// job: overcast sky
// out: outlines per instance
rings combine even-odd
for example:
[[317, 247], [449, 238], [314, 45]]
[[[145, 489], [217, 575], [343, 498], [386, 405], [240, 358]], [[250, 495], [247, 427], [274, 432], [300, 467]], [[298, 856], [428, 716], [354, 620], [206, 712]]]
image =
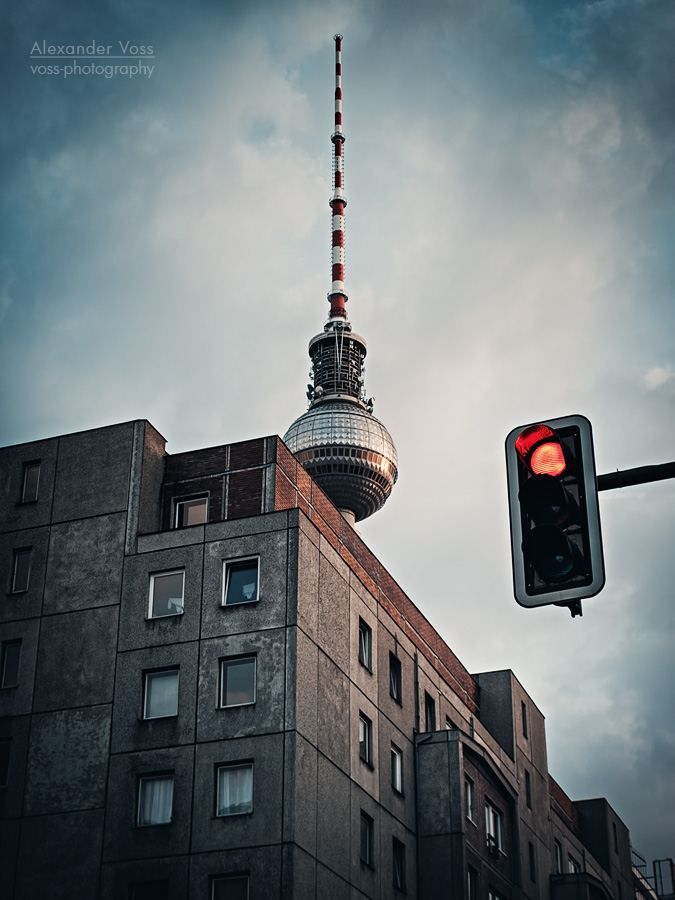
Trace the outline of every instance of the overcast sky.
[[[522, 609], [513, 600], [503, 444], [512, 427], [577, 412], [593, 422], [598, 473], [675, 459], [675, 227], [675, 6], [671, 0], [414, 0], [332, 2], [127, 0], [11, 0], [3, 5], [3, 101], [0, 275], [0, 444], [12, 444], [144, 417], [167, 438], [170, 453], [286, 431], [305, 406], [309, 340], [324, 324], [330, 283], [330, 192], [334, 32], [343, 33], [347, 291], [350, 321], [368, 343], [366, 387], [399, 449], [400, 479], [384, 510], [360, 525], [360, 534], [472, 672], [511, 667], [547, 718], [549, 770], [573, 799], [605, 796], [631, 829], [633, 844], [649, 858], [675, 855], [674, 483], [666, 482], [603, 493], [600, 497], [607, 584], [574, 621], [563, 608]], [[125, 45], [152, 48], [145, 72], [101, 74], [52, 74], [31, 67], [64, 64], [60, 59], [35, 60], [45, 45], [94, 44], [121, 56]], [[139, 60], [96, 58], [97, 65], [138, 65]]]

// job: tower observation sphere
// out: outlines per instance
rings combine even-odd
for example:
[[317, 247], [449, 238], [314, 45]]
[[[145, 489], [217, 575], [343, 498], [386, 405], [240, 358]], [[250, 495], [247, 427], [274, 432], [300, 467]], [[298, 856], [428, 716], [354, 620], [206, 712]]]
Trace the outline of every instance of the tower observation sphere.
[[333, 146], [333, 194], [329, 202], [332, 212], [332, 287], [328, 295], [330, 314], [322, 332], [311, 339], [309, 344], [312, 384], [308, 385], [309, 409], [291, 424], [283, 439], [298, 460], [350, 522], [360, 521], [380, 509], [389, 496], [398, 476], [397, 450], [387, 429], [372, 413], [373, 399], [366, 397], [364, 382], [364, 361], [367, 351], [365, 340], [353, 332], [346, 313], [347, 296], [344, 285], [344, 213], [347, 202], [343, 193], [343, 146], [345, 138], [342, 132], [341, 35], [335, 35], [335, 131], [331, 138]]

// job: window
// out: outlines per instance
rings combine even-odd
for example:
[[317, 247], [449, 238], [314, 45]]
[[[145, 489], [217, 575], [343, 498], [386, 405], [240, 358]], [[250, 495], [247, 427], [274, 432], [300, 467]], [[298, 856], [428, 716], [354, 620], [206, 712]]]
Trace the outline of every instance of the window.
[[207, 522], [208, 516], [208, 496], [188, 498], [175, 501], [175, 508], [174, 527], [179, 528], [200, 524]]
[[445, 726], [446, 730], [457, 730], [457, 727], [447, 715], [445, 721]]
[[467, 868], [467, 900], [477, 900], [478, 894], [478, 874], [476, 870], [470, 866]]
[[169, 884], [168, 880], [157, 880], [153, 881], [132, 883], [130, 886], [129, 896], [130, 900], [167, 900], [168, 896]]
[[2, 643], [2, 671], [0, 684], [2, 688], [7, 688], [16, 687], [19, 682], [19, 666], [21, 647], [21, 640], [10, 640]]
[[137, 826], [147, 826], [171, 823], [174, 779], [173, 774], [162, 774], [158, 775], [144, 776], [139, 779], [138, 799]]
[[394, 887], [402, 891], [406, 891], [406, 868], [405, 845], [394, 836], [392, 842], [393, 876], [393, 881]]
[[374, 859], [374, 821], [368, 814], [361, 810], [360, 827], [360, 859], [362, 863], [372, 867]]
[[38, 497], [38, 493], [40, 470], [40, 461], [24, 463], [21, 499], [21, 503], [26, 503], [35, 502]]
[[224, 563], [223, 581], [224, 585], [223, 596], [223, 605], [231, 605], [249, 602], [256, 602], [259, 598], [259, 571], [258, 558], [233, 561]]
[[612, 823], [613, 835], [614, 850], [618, 855], [619, 851], [618, 840], [618, 835], [617, 826], [615, 822]]
[[525, 783], [526, 803], [528, 808], [531, 809], [532, 807], [532, 796], [531, 779], [529, 771], [525, 770]]
[[358, 650], [359, 658], [359, 662], [372, 673], [372, 629], [361, 619], [359, 619], [359, 646]]
[[232, 875], [213, 878], [212, 883], [211, 900], [249, 900], [249, 875]]
[[504, 831], [503, 814], [498, 810], [488, 801], [485, 806], [486, 826], [486, 832], [488, 849], [504, 850]]
[[432, 697], [425, 691], [425, 730], [428, 732], [432, 732], [436, 730], [436, 704]]
[[556, 874], [562, 874], [563, 870], [563, 859], [562, 846], [556, 838], [554, 841], [555, 861], [555, 870]]
[[536, 870], [535, 849], [534, 845], [531, 841], [528, 842], [529, 860], [529, 874], [531, 882], [536, 882]]
[[359, 755], [361, 760], [371, 767], [373, 766], [373, 752], [372, 729], [372, 722], [364, 713], [359, 713]]
[[12, 584], [11, 593], [20, 593], [28, 590], [31, 558], [31, 548], [15, 549], [14, 551]]
[[502, 896], [496, 892], [493, 888], [490, 888], [488, 892], [488, 900], [503, 900]]
[[162, 671], [145, 673], [143, 719], [150, 719], [176, 716], [178, 712], [178, 699], [179, 669], [171, 669]]
[[570, 855], [568, 858], [568, 872], [572, 874], [576, 874], [580, 873], [580, 866], [577, 860]]
[[521, 710], [522, 732], [524, 737], [528, 738], [527, 708], [525, 702], [521, 701]]
[[403, 753], [393, 742], [391, 745], [391, 780], [392, 786], [399, 794], [403, 794]]
[[256, 656], [245, 657], [221, 660], [220, 679], [220, 708], [252, 704], [256, 703]]
[[150, 592], [149, 617], [153, 618], [183, 614], [184, 592], [184, 570], [169, 571], [150, 575]]
[[475, 798], [475, 785], [471, 778], [467, 776], [465, 778], [465, 793], [466, 815], [469, 820], [475, 823], [476, 821]]
[[251, 813], [253, 809], [253, 762], [246, 762], [217, 767], [217, 786], [216, 813], [218, 817]]
[[0, 788], [8, 786], [8, 780], [11, 741], [0, 741]]
[[390, 652], [389, 656], [390, 672], [390, 696], [400, 705], [402, 705], [402, 686], [401, 663], [399, 659], [395, 655]]

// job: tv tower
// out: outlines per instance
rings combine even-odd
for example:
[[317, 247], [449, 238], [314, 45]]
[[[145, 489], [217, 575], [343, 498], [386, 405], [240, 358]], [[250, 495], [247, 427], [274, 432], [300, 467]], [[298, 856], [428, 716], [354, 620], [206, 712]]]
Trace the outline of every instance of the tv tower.
[[344, 196], [344, 135], [342, 129], [342, 35], [336, 34], [335, 39], [335, 130], [331, 137], [333, 148], [333, 194], [329, 202], [332, 213], [331, 289], [328, 294], [330, 313], [322, 332], [309, 341], [309, 353], [312, 363], [307, 394], [310, 408], [289, 427], [283, 439], [300, 462], [351, 524], [372, 515], [386, 502], [397, 479], [397, 454], [392, 438], [383, 424], [372, 415], [373, 399], [366, 397], [364, 382], [364, 361], [367, 351], [365, 339], [353, 332], [346, 311], [347, 295], [344, 282], [344, 215], [347, 202]]

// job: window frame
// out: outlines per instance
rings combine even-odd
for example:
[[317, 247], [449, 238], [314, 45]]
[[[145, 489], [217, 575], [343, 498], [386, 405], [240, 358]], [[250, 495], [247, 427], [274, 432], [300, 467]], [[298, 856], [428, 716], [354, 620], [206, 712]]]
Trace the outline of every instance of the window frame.
[[358, 656], [359, 662], [369, 673], [373, 674], [373, 666], [372, 662], [373, 656], [373, 633], [372, 628], [359, 616], [358, 643]]
[[531, 810], [532, 808], [532, 791], [531, 776], [529, 770], [525, 769], [525, 796], [527, 808]]
[[477, 900], [478, 896], [478, 871], [473, 866], [469, 865], [467, 867], [467, 900]]
[[[175, 774], [172, 770], [163, 772], [147, 773], [137, 776], [137, 800], [136, 807], [135, 826], [140, 828], [153, 827], [172, 824], [173, 820], [173, 808], [175, 781]], [[171, 797], [169, 819], [158, 822], [141, 822], [141, 812], [145, 785], [151, 782], [160, 782], [158, 781], [171, 780]]]
[[389, 690], [390, 696], [399, 706], [403, 706], [402, 699], [402, 666], [399, 657], [394, 654], [390, 651], [389, 656]]
[[[11, 589], [9, 593], [14, 594], [26, 593], [29, 589], [32, 566], [32, 547], [18, 547], [13, 549]], [[25, 584], [22, 586], [17, 586], [17, 577], [19, 574], [19, 559], [27, 558], [28, 562], [25, 574]]]
[[[180, 529], [208, 523], [209, 519], [209, 493], [183, 496], [173, 498], [173, 529]], [[205, 517], [203, 522], [192, 523], [192, 525], [179, 521], [181, 517], [180, 513], [186, 505], [195, 503], [197, 501], [202, 501], [205, 509]]]
[[537, 880], [536, 875], [536, 862], [535, 847], [532, 841], [528, 841], [529, 870], [530, 881], [534, 884]]
[[[39, 492], [41, 469], [41, 460], [31, 460], [23, 463], [22, 486], [20, 503], [23, 505], [37, 502], [39, 496]], [[37, 476], [33, 492], [34, 496], [27, 496], [28, 478], [28, 472], [37, 468]]]
[[493, 845], [504, 854], [504, 815], [490, 800], [486, 799], [485, 804], [486, 839], [489, 847]]
[[404, 796], [403, 763], [404, 765], [403, 752], [394, 742], [391, 742], [391, 785], [393, 790], [400, 796]]
[[[19, 684], [19, 675], [21, 655], [22, 639], [9, 639], [2, 642], [2, 648], [0, 663], [0, 689], [9, 689], [16, 688]], [[18, 649], [18, 653], [15, 666], [16, 674], [16, 680], [11, 683], [7, 681], [7, 674], [8, 650], [15, 647]]]
[[[215, 809], [214, 818], [230, 819], [235, 816], [241, 816], [252, 815], [254, 811], [254, 759], [246, 759], [220, 763], [215, 765]], [[240, 810], [232, 812], [219, 812], [220, 807], [219, 804], [221, 781], [220, 776], [221, 771], [231, 770], [232, 771], [245, 769], [250, 770], [251, 775], [250, 780], [250, 808], [245, 810]]]
[[[372, 721], [366, 714], [359, 710], [359, 759], [372, 769], [374, 768], [373, 757], [373, 730]], [[364, 737], [362, 739], [362, 725]]]
[[[435, 732], [437, 723], [436, 718], [436, 700], [425, 690], [424, 694], [425, 730], [426, 733]], [[433, 727], [429, 727], [430, 723]]]
[[[261, 598], [260, 583], [260, 554], [248, 556], [223, 559], [222, 582], [221, 607], [225, 608], [229, 607], [231, 608], [259, 602]], [[255, 597], [232, 603], [227, 603], [227, 595], [229, 590], [230, 576], [232, 569], [245, 563], [256, 561], [256, 578]]]
[[[186, 573], [185, 568], [177, 568], [173, 569], [154, 572], [149, 573], [148, 607], [147, 616], [147, 620], [167, 618], [179, 615], [183, 615], [185, 610], [185, 577]], [[175, 612], [171, 612], [154, 615], [153, 613], [155, 581], [160, 578], [178, 574], [182, 574], [181, 608]]]
[[[219, 658], [218, 699], [218, 709], [229, 709], [255, 705], [257, 701], [257, 653]], [[223, 693], [224, 681], [223, 674], [224, 670], [227, 665], [241, 663], [248, 660], [253, 660], [253, 700], [240, 703], [225, 703]]]
[[[374, 868], [374, 819], [362, 809], [360, 811], [360, 862], [370, 868]], [[365, 830], [365, 842], [364, 839], [364, 828]]]
[[525, 702], [521, 700], [521, 712], [522, 734], [525, 739], [529, 739], [528, 728], [528, 724], [527, 707]]
[[246, 880], [246, 896], [247, 900], [250, 896], [250, 873], [246, 872], [239, 872], [241, 873], [236, 873], [211, 876], [210, 881], [210, 889], [209, 894], [210, 900], [215, 900], [216, 896], [216, 887], [219, 882], [234, 881], [244, 879]]
[[469, 776], [465, 774], [465, 816], [475, 825], [477, 824], [476, 809], [476, 797], [475, 782]]
[[561, 842], [554, 838], [554, 852], [555, 870], [555, 874], [563, 874], [564, 864], [563, 850]]
[[[406, 865], [406, 845], [395, 836], [392, 836], [392, 852], [393, 884], [394, 888], [402, 892], [406, 892], [407, 888]], [[401, 870], [397, 871], [397, 855]]]
[[[142, 717], [143, 721], [152, 721], [160, 719], [174, 718], [178, 716], [179, 704], [180, 676], [180, 666], [172, 666], [159, 669], [145, 670], [143, 673], [143, 696]], [[154, 676], [166, 676], [171, 673], [175, 673], [176, 677], [176, 712], [163, 715], [148, 715], [148, 687], [150, 682]]]

